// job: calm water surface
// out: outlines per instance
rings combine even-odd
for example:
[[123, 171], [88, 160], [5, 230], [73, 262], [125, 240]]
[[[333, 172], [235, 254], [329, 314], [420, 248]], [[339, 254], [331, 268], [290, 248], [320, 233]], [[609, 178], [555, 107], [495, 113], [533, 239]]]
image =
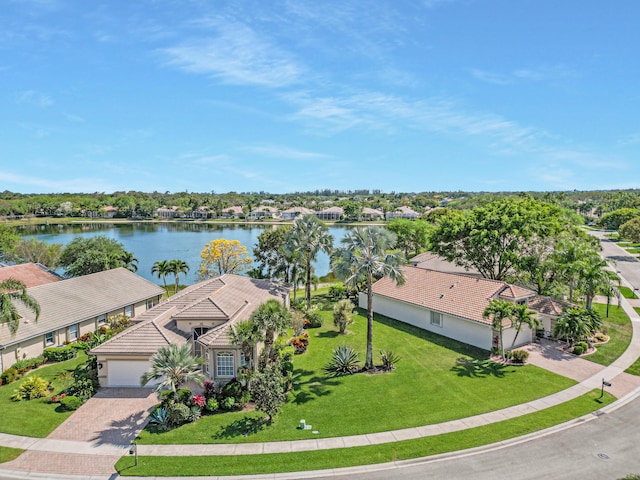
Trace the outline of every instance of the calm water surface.
[[[277, 228], [271, 225], [200, 224], [174, 223], [88, 223], [67, 225], [38, 225], [21, 227], [21, 234], [49, 243], [67, 244], [78, 236], [89, 237], [103, 235], [118, 241], [139, 260], [137, 273], [143, 277], [156, 283], [161, 283], [157, 276], [151, 274], [152, 265], [157, 261], [162, 260], [180, 259], [188, 263], [190, 270], [186, 278], [181, 276], [180, 284], [191, 284], [196, 282], [201, 250], [212, 240], [223, 238], [230, 240], [237, 240], [246, 247], [251, 257], [259, 235], [267, 228]], [[321, 276], [329, 272], [329, 257], [321, 252], [314, 264], [316, 275]], [[330, 227], [329, 231], [334, 236], [334, 244], [338, 246], [348, 229], [344, 227]], [[171, 282], [172, 278], [167, 277], [167, 281]]]

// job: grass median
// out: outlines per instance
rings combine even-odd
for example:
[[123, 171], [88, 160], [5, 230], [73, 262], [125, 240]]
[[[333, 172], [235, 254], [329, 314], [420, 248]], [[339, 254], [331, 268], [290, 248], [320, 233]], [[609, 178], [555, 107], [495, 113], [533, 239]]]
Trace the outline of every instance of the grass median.
[[115, 467], [122, 476], [185, 476], [263, 474], [335, 468], [382, 463], [428, 456], [481, 446], [521, 436], [559, 424], [595, 411], [612, 402], [616, 399], [608, 393], [600, 400], [600, 390], [596, 389], [571, 401], [540, 411], [509, 420], [456, 432], [412, 440], [370, 446], [281, 454], [268, 454], [233, 456], [210, 456], [176, 457], [140, 456], [136, 468], [132, 457], [122, 457]]
[[24, 450], [15, 448], [0, 446], [0, 464], [13, 460], [17, 457], [24, 452]]

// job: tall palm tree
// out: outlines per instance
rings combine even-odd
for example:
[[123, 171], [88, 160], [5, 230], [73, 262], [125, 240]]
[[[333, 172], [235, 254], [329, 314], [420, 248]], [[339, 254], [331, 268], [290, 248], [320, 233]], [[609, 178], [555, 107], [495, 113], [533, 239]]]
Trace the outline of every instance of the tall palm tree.
[[561, 266], [561, 270], [564, 272], [563, 277], [567, 281], [569, 288], [569, 302], [573, 302], [573, 296], [580, 276], [580, 272], [583, 268], [582, 263], [582, 259], [597, 253], [593, 246], [589, 240], [578, 237], [565, 239], [560, 242], [555, 258], [556, 262]]
[[174, 294], [178, 292], [179, 284], [179, 274], [187, 274], [189, 270], [189, 266], [186, 262], [176, 259], [169, 262], [170, 269], [170, 273], [174, 274], [175, 278], [175, 287]]
[[503, 338], [503, 333], [505, 320], [512, 318], [515, 304], [504, 300], [492, 300], [483, 312], [483, 318], [491, 320], [493, 329], [499, 331], [499, 348], [503, 361], [505, 360], [505, 356]]
[[258, 342], [262, 340], [262, 335], [259, 328], [255, 322], [247, 320], [238, 323], [230, 329], [229, 334], [231, 343], [240, 346], [247, 362], [251, 369], [253, 366], [253, 349]]
[[249, 321], [255, 324], [259, 329], [264, 331], [265, 350], [268, 359], [271, 355], [276, 335], [283, 334], [292, 324], [292, 315], [282, 303], [275, 299], [271, 299], [257, 307], [251, 315]]
[[558, 320], [554, 328], [554, 335], [559, 338], [566, 338], [570, 346], [575, 342], [588, 338], [590, 333], [593, 319], [584, 308], [567, 308], [562, 314]]
[[139, 261], [138, 259], [134, 257], [132, 252], [125, 252], [121, 255], [122, 266], [127, 269], [135, 273], [138, 269], [137, 265]]
[[302, 260], [306, 275], [305, 288], [305, 293], [307, 304], [307, 309], [311, 309], [311, 277], [312, 271], [311, 264], [317, 257], [318, 251], [323, 251], [328, 254], [330, 253], [333, 245], [333, 238], [328, 232], [328, 228], [314, 215], [310, 214], [295, 220], [291, 231], [291, 235], [288, 242], [290, 250], [301, 254]]
[[21, 303], [30, 310], [36, 314], [36, 322], [40, 314], [40, 306], [36, 300], [27, 292], [26, 285], [21, 281], [10, 278], [0, 282], [0, 325], [6, 322], [12, 335], [16, 333], [18, 329], [20, 316], [14, 303], [16, 301]]
[[381, 227], [370, 226], [365, 228], [356, 228], [347, 233], [342, 241], [343, 247], [337, 249], [332, 258], [332, 268], [336, 275], [348, 285], [356, 288], [360, 285], [365, 284], [367, 293], [367, 348], [364, 369], [373, 369], [373, 292], [372, 288], [374, 281], [387, 276], [398, 285], [404, 284], [405, 280], [401, 267], [407, 262], [401, 252], [388, 252], [396, 243], [396, 235]]
[[617, 275], [613, 272], [606, 269], [608, 263], [599, 256], [591, 256], [581, 263], [582, 267], [579, 272], [578, 287], [585, 296], [585, 302], [587, 310], [591, 310], [594, 297], [601, 292], [605, 294], [612, 290], [613, 282], [618, 279]]
[[153, 265], [151, 269], [151, 274], [157, 274], [158, 278], [162, 278], [165, 290], [168, 296], [168, 289], [166, 281], [166, 276], [171, 273], [170, 262], [167, 260], [163, 260], [159, 261], [156, 261]]
[[151, 358], [151, 368], [141, 376], [141, 385], [144, 386], [151, 381], [161, 380], [156, 386], [155, 391], [160, 395], [163, 390], [168, 389], [174, 392], [182, 385], [190, 381], [194, 381], [200, 385], [204, 384], [204, 376], [201, 370], [203, 359], [193, 357], [191, 353], [191, 344], [187, 344], [180, 346], [173, 344], [159, 349]]
[[510, 349], [513, 349], [521, 329], [523, 325], [527, 325], [532, 330], [540, 328], [541, 324], [540, 320], [536, 317], [536, 313], [528, 308], [526, 304], [514, 304], [513, 307], [511, 319], [512, 323], [516, 330]]

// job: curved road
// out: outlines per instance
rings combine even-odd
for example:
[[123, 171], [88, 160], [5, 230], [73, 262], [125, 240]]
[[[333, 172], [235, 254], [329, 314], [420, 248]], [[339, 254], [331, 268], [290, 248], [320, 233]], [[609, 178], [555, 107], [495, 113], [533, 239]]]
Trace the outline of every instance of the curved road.
[[615, 261], [613, 268], [623, 276], [630, 285], [632, 289], [640, 289], [640, 259], [631, 255], [622, 248], [617, 246], [615, 242], [612, 242], [605, 237], [605, 232], [597, 231], [590, 231], [589, 233], [597, 238], [601, 240], [602, 250], [601, 255], [608, 261]]

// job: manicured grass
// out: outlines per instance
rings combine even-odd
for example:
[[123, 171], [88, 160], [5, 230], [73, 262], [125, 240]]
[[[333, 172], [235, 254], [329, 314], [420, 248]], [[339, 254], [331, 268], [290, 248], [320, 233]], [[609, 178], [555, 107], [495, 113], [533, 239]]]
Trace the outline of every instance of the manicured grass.
[[640, 314], [640, 307], [634, 307], [634, 309], [639, 316]]
[[633, 254], [640, 254], [640, 248], [627, 248], [628, 253]]
[[640, 243], [624, 242], [618, 242], [617, 245], [624, 248], [635, 247], [640, 247]]
[[640, 359], [639, 357], [627, 370], [626, 368], [625, 372], [633, 375], [640, 376]]
[[600, 391], [596, 389], [583, 396], [557, 406], [502, 422], [447, 434], [399, 442], [370, 446], [280, 454], [270, 454], [235, 456], [163, 457], [139, 457], [139, 466], [134, 468], [134, 459], [129, 456], [123, 457], [116, 463], [116, 468], [122, 476], [175, 476], [261, 474], [334, 468], [381, 463], [427, 456], [480, 446], [520, 436], [571, 420], [599, 409], [613, 401], [614, 397], [605, 392], [604, 398], [599, 399]]
[[[385, 374], [362, 374], [330, 379], [322, 370], [336, 346], [347, 344], [360, 351], [363, 360], [366, 343], [366, 319], [361, 311], [354, 324], [349, 327], [351, 334], [339, 335], [332, 324], [330, 311], [324, 310], [324, 327], [310, 330], [310, 344], [307, 353], [295, 357], [294, 386], [287, 403], [272, 425], [266, 428], [258, 418], [263, 416], [257, 412], [236, 412], [203, 417], [198, 421], [164, 433], [155, 433], [149, 428], [140, 434], [140, 443], [153, 444], [216, 443], [239, 443], [290, 440], [351, 435], [391, 430], [443, 422], [499, 409], [545, 396], [573, 385], [574, 381], [531, 365], [506, 367], [486, 360], [489, 353], [469, 346], [378, 315], [374, 327], [374, 353], [376, 357], [380, 350], [391, 350], [401, 358], [395, 371]], [[297, 430], [300, 419], [305, 419], [319, 434]]]
[[52, 382], [55, 388], [54, 393], [58, 393], [67, 386], [58, 376], [65, 372], [72, 372], [76, 366], [86, 361], [86, 354], [80, 353], [77, 358], [36, 369], [16, 382], [0, 387], [0, 432], [5, 433], [35, 437], [45, 437], [64, 421], [72, 412], [62, 412], [58, 404], [50, 404], [47, 398], [16, 402], [10, 400], [11, 395], [24, 379], [31, 375], [37, 375]]
[[608, 366], [626, 350], [631, 340], [633, 327], [629, 318], [621, 307], [612, 305], [609, 306], [609, 317], [606, 319], [606, 304], [594, 304], [593, 308], [600, 314], [607, 329], [610, 340], [605, 344], [597, 345], [597, 351], [590, 355], [583, 357], [587, 360], [603, 365]]
[[0, 446], [0, 464], [13, 460], [17, 457], [25, 451], [21, 449], [12, 448], [8, 447]]
[[624, 286], [619, 286], [618, 289], [623, 297], [627, 299], [637, 299], [638, 297], [634, 292], [634, 291], [629, 288]]

